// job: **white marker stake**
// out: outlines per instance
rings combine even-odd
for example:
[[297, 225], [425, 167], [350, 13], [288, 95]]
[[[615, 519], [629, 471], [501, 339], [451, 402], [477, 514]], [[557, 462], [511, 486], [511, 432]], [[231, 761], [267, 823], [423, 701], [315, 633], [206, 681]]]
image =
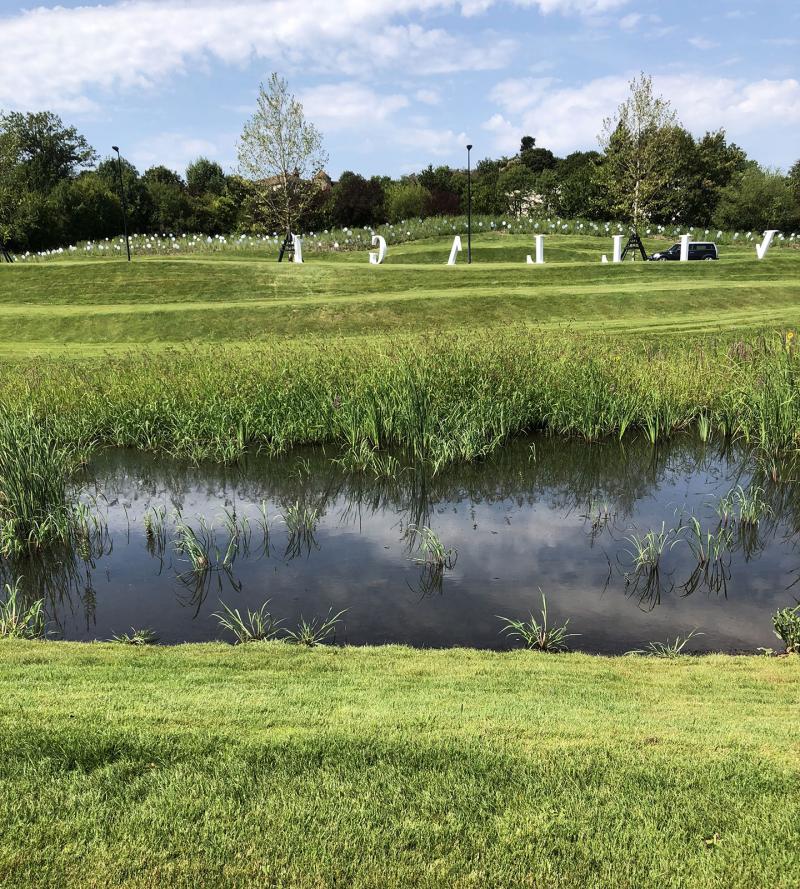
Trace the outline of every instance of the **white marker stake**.
[[690, 235], [686, 234], [680, 236], [680, 260], [678, 261], [684, 262], [688, 261], [689, 247], [689, 241]]
[[456, 258], [458, 253], [461, 252], [462, 248], [460, 236], [456, 235], [454, 239], [447, 265], [456, 265]]
[[373, 246], [378, 246], [378, 252], [369, 252], [369, 260], [370, 264], [382, 264], [385, 258], [387, 250], [386, 240], [381, 235], [373, 235], [371, 242]]
[[297, 236], [293, 236], [294, 253], [293, 258], [293, 263], [303, 263], [302, 250], [302, 239]]
[[535, 237], [535, 244], [536, 264], [544, 264], [544, 234], [537, 234]]
[[778, 230], [768, 230], [764, 232], [764, 238], [761, 244], [756, 244], [756, 251], [758, 260], [762, 260], [765, 256], [771, 245], [773, 238], [778, 232]]
[[620, 263], [622, 260], [622, 244], [623, 236], [619, 234], [613, 236], [613, 263]]
[[604, 255], [601, 255], [601, 263], [608, 263], [608, 258], [606, 254], [602, 254]]

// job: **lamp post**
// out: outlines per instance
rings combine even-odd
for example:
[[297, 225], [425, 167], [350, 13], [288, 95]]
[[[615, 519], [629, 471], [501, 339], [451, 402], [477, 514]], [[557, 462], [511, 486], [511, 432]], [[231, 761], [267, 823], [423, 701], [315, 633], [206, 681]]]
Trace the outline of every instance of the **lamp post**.
[[123, 213], [123, 224], [128, 263], [131, 261], [131, 256], [127, 223], [127, 210], [122, 173], [121, 159], [119, 147], [115, 145], [111, 147], [117, 153], [118, 163], [118, 173], [120, 193]]
[[470, 153], [472, 148], [472, 144], [466, 145], [468, 156], [468, 264], [471, 264], [471, 166]]

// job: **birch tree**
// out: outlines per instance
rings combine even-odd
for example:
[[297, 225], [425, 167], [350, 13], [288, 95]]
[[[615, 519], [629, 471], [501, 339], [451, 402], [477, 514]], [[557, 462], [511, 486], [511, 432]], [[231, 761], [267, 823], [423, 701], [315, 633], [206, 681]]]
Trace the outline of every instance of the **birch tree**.
[[679, 167], [678, 142], [675, 136], [680, 126], [668, 99], [654, 95], [651, 77], [643, 74], [630, 82], [630, 96], [619, 107], [616, 115], [605, 119], [599, 141], [605, 155], [603, 166], [603, 179], [611, 201], [613, 211], [628, 220], [635, 231], [655, 214], [663, 215], [669, 211], [670, 190]]
[[270, 222], [288, 234], [294, 230], [303, 212], [313, 199], [320, 184], [314, 177], [323, 170], [328, 158], [323, 146], [321, 134], [312, 123], [306, 120], [301, 103], [290, 93], [286, 80], [273, 73], [266, 86], [260, 84], [256, 113], [246, 122], [238, 144], [238, 162], [240, 174], [255, 183], [260, 204]]

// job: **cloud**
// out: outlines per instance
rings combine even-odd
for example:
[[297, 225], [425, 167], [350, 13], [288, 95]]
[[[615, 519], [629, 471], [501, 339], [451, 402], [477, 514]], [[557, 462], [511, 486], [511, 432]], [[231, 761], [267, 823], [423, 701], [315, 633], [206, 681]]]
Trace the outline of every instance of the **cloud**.
[[438, 91], [433, 89], [420, 89], [415, 92], [415, 97], [417, 101], [427, 105], [438, 105], [441, 101], [441, 97]]
[[720, 44], [702, 37], [693, 37], [688, 40], [690, 45], [699, 50], [709, 50], [717, 47]]
[[[559, 152], [597, 147], [597, 134], [601, 131], [603, 119], [613, 113], [628, 94], [629, 78], [621, 75], [595, 79], [577, 86], [564, 86], [554, 83], [542, 90], [540, 80], [504, 80], [491, 91], [491, 98], [503, 113], [496, 112], [484, 124], [484, 129], [495, 134], [495, 149], [505, 152], [516, 151], [521, 135], [532, 134], [539, 144]], [[800, 83], [797, 79], [746, 81], [738, 79], [687, 75], [653, 77], [655, 90], [670, 98], [684, 125], [697, 134], [723, 126], [735, 139], [766, 129], [800, 124]]]
[[336, 84], [325, 84], [303, 91], [300, 97], [308, 117], [323, 130], [349, 129], [361, 126], [374, 126], [376, 122], [383, 121], [399, 110], [408, 106], [409, 102], [406, 97], [398, 94], [380, 95], [370, 88], [359, 83], [343, 82]]
[[128, 157], [141, 172], [154, 165], [162, 165], [183, 174], [188, 164], [195, 160], [201, 155], [218, 161], [225, 167], [232, 168], [234, 160], [229, 156], [233, 138], [224, 139], [225, 148], [221, 149], [218, 142], [174, 132], [165, 132], [136, 143], [127, 153]]
[[470, 16], [508, 3], [545, 14], [591, 15], [621, 7], [630, 0], [337, 0], [305, 0], [301, 4], [280, 0], [206, 0], [123, 0], [92, 6], [37, 8], [0, 18], [0, 106], [29, 107], [45, 106], [74, 111], [89, 111], [98, 107], [91, 95], [119, 89], [135, 91], [168, 86], [172, 78], [214, 60], [230, 65], [243, 65], [258, 57], [283, 66], [303, 64], [307, 70], [365, 75], [369, 70], [403, 62], [409, 70], [422, 74], [495, 69], [506, 64], [515, 44], [488, 33], [475, 43], [451, 30], [397, 22], [413, 15], [459, 13]]

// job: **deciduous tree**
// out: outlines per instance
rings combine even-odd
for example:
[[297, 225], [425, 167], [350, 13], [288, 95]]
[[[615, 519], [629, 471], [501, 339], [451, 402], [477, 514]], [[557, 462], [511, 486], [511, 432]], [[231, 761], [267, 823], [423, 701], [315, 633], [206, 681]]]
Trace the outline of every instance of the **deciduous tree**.
[[260, 85], [256, 112], [245, 125], [238, 146], [238, 161], [241, 174], [257, 183], [259, 197], [266, 216], [288, 234], [293, 230], [303, 212], [313, 199], [318, 183], [314, 178], [325, 166], [327, 159], [320, 132], [306, 118], [301, 104], [290, 92], [286, 81], [273, 72], [266, 86]]
[[603, 167], [604, 181], [612, 201], [612, 209], [629, 221], [634, 231], [664, 210], [669, 201], [669, 190], [679, 167], [678, 146], [673, 134], [678, 126], [676, 114], [667, 100], [653, 93], [652, 78], [644, 74], [630, 82], [630, 96], [619, 107], [616, 115], [605, 120], [599, 141], [606, 155]]

